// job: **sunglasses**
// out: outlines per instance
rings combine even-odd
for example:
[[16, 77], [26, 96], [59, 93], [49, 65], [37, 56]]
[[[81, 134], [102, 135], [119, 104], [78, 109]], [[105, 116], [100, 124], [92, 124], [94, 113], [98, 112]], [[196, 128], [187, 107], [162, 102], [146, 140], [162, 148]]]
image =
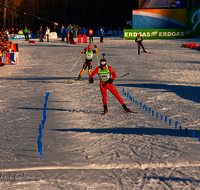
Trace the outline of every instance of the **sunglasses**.
[[107, 65], [106, 62], [100, 62], [104, 64], [105, 65], [100, 65], [101, 69], [105, 69]]

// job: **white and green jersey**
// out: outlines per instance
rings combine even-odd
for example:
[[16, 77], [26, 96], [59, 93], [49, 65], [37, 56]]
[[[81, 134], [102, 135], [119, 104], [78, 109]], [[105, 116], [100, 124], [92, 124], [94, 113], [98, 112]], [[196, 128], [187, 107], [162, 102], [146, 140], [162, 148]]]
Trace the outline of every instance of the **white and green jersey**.
[[98, 73], [100, 81], [104, 82], [108, 81], [111, 77], [111, 74], [108, 68], [108, 64], [106, 67], [106, 69], [102, 70], [99, 66], [99, 70]]
[[87, 51], [86, 50], [85, 55], [86, 60], [92, 60], [93, 58], [93, 51]]

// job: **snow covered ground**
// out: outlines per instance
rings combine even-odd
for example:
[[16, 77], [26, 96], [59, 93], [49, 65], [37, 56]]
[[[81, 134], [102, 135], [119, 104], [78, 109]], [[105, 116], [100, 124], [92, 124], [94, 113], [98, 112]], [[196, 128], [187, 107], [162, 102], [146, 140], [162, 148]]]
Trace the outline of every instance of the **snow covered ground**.
[[[108, 92], [108, 114], [103, 116], [102, 98], [99, 88], [98, 75], [94, 79], [94, 84], [88, 84], [88, 71], [83, 74], [84, 81], [67, 83], [63, 81], [77, 77], [85, 60], [83, 55], [80, 60], [67, 78], [66, 76], [79, 58], [81, 52], [87, 44], [70, 45], [57, 39], [42, 43], [36, 40], [36, 44], [30, 44], [23, 40], [12, 40], [19, 45], [20, 55], [20, 65], [5, 65], [0, 68], [0, 137], [1, 141], [0, 152], [0, 189], [46, 189], [53, 190], [57, 189], [78, 190], [113, 190], [184, 189], [200, 189], [200, 143], [198, 137], [200, 133], [200, 51], [181, 47], [182, 43], [194, 42], [198, 45], [200, 39], [164, 40], [144, 40], [145, 49], [153, 54], [142, 53], [138, 57], [136, 43], [118, 38], [106, 38], [103, 44], [99, 43], [99, 38], [93, 38], [99, 49], [98, 59], [102, 58], [101, 53], [106, 53], [107, 64], [112, 66], [118, 77], [124, 74], [131, 73], [125, 77], [116, 79], [114, 83], [119, 93], [129, 108], [138, 114], [125, 113], [119, 103], [112, 94]], [[47, 118], [43, 132], [43, 156], [41, 160], [37, 148], [38, 127], [41, 123], [46, 92], [51, 92], [47, 104]], [[137, 101], [148, 107], [147, 111], [130, 100], [123, 95], [123, 89]], [[98, 65], [96, 56], [93, 58], [93, 70]], [[155, 116], [148, 112], [150, 108], [155, 111]], [[175, 129], [175, 121], [178, 121], [178, 127]], [[169, 118], [173, 123], [169, 127]], [[189, 132], [185, 134], [185, 127]], [[168, 120], [165, 124], [165, 115]], [[155, 118], [157, 112], [159, 118]], [[163, 114], [163, 122], [160, 118]], [[195, 138], [192, 137], [195, 130]], [[181, 132], [179, 126], [183, 127]]]

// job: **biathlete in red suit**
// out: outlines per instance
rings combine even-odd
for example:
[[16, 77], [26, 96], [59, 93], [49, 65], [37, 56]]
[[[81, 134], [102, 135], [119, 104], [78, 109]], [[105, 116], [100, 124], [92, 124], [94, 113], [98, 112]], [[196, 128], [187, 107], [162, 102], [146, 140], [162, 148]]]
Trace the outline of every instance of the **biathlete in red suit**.
[[114, 71], [111, 66], [108, 66], [105, 59], [104, 58], [100, 60], [100, 66], [96, 67], [94, 71], [91, 73], [89, 81], [92, 83], [94, 82], [93, 77], [98, 73], [100, 81], [100, 88], [102, 95], [102, 99], [104, 107], [104, 113], [105, 115], [108, 111], [107, 104], [107, 89], [117, 98], [120, 104], [121, 104], [125, 111], [130, 112], [130, 108], [129, 110], [124, 103], [123, 99], [120, 96], [117, 90], [113, 84], [113, 82], [116, 78], [116, 75]]

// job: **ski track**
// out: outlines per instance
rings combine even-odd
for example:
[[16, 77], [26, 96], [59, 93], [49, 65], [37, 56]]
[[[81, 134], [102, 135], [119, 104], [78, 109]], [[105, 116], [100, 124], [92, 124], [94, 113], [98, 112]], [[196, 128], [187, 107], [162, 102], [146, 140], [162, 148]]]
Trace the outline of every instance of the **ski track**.
[[[93, 38], [100, 52], [97, 59], [101, 60], [101, 53], [105, 52], [108, 65], [112, 66], [118, 77], [129, 72], [128, 76], [115, 80], [114, 84], [127, 106], [138, 114], [125, 113], [118, 101], [108, 91], [108, 107], [109, 111], [107, 115], [102, 115], [103, 111], [102, 99], [99, 87], [98, 76], [94, 77], [94, 84], [88, 84], [88, 70], [83, 75], [84, 81], [67, 83], [63, 82], [77, 77], [83, 65], [84, 59], [83, 56], [68, 77], [65, 77], [80, 55], [81, 50], [88, 44], [71, 45], [62, 42], [58, 39], [45, 43], [28, 44], [23, 40], [13, 40], [19, 44], [20, 54], [20, 64], [14, 66], [6, 65], [0, 68], [1, 75], [0, 80], [0, 113], [1, 140], [0, 152], [1, 166], [0, 189], [78, 189], [113, 190], [134, 189], [138, 190], [159, 189], [200, 189], [199, 171], [200, 165], [199, 157], [200, 153], [199, 143], [197, 138], [200, 134], [199, 127], [200, 123], [199, 118], [200, 109], [199, 90], [199, 84], [200, 56], [199, 51], [180, 47], [182, 43], [193, 42], [198, 43], [199, 39], [167, 40], [144, 40], [144, 45], [147, 51], [154, 53], [137, 55], [137, 47], [134, 41], [117, 38], [107, 38], [104, 44], [98, 43], [99, 38]], [[47, 120], [44, 127], [42, 140], [43, 144], [43, 158], [39, 160], [39, 154], [37, 150], [37, 130], [41, 122], [44, 102], [46, 92], [50, 92], [47, 108]], [[124, 97], [122, 92], [123, 88], [137, 101], [157, 112], [172, 119], [172, 126], [157, 119], [128, 99]], [[182, 126], [183, 131], [174, 128], [175, 121]], [[22, 180], [20, 176], [23, 172], [31, 180]], [[93, 58], [93, 69], [98, 65], [96, 56]], [[196, 138], [192, 138], [192, 130], [196, 130]], [[189, 128], [189, 135], [185, 135], [184, 128]], [[17, 176], [17, 180], [8, 179], [3, 177], [9, 177]]]

